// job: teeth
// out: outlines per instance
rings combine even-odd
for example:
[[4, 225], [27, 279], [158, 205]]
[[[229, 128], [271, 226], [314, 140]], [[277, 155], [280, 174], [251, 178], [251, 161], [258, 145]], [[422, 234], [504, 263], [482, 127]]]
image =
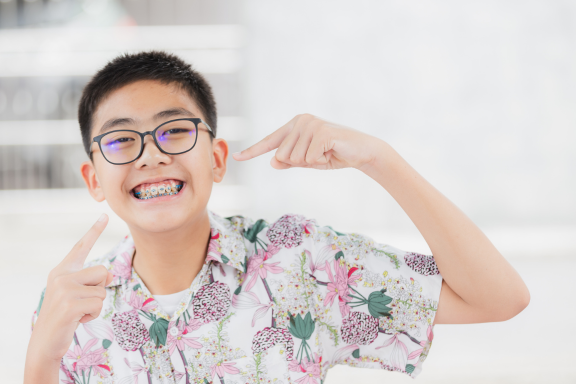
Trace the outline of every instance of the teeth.
[[160, 183], [144, 184], [137, 186], [134, 190], [134, 196], [140, 199], [144, 200], [162, 196], [174, 195], [178, 193], [182, 187], [182, 183], [180, 181], [172, 180], [167, 180]]

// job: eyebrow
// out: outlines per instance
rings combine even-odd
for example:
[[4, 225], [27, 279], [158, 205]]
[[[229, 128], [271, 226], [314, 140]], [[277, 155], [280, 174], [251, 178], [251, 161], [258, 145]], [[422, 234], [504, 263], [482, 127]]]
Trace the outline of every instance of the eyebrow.
[[[176, 107], [159, 112], [153, 116], [152, 120], [156, 121], [160, 119], [164, 119], [175, 116], [182, 115], [186, 116], [197, 117], [193, 113], [184, 108], [180, 107]], [[110, 130], [115, 127], [126, 125], [135, 125], [136, 121], [131, 118], [114, 118], [110, 119], [104, 123], [99, 132], [101, 134]]]

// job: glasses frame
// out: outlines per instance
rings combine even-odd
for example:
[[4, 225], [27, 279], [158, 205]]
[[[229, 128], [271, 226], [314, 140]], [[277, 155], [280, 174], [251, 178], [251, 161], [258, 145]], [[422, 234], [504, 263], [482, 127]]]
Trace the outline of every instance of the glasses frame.
[[[92, 142], [96, 142], [105, 160], [114, 165], [122, 165], [132, 163], [141, 157], [144, 149], [144, 140], [146, 135], [151, 135], [157, 147], [162, 153], [170, 155], [176, 155], [188, 152], [194, 148], [197, 142], [199, 128], [198, 127], [198, 123], [203, 123], [207, 127], [210, 134], [215, 137], [214, 133], [209, 125], [200, 118], [179, 118], [164, 122], [151, 131], [140, 132], [138, 131], [125, 129], [119, 130], [113, 130], [97, 136], [93, 138]], [[161, 148], [160, 144], [159, 144], [155, 135], [158, 129], [164, 125], [176, 121], [181, 121], [184, 120], [194, 122], [196, 129], [196, 134], [194, 144], [186, 151], [175, 153], [168, 152]], [[101, 139], [108, 134], [109, 134], [115, 132], [133, 132], [137, 134], [141, 137], [141, 146], [139, 154], [131, 161], [122, 163], [115, 163], [109, 160], [108, 160], [101, 147]], [[94, 152], [90, 152], [91, 159]]]

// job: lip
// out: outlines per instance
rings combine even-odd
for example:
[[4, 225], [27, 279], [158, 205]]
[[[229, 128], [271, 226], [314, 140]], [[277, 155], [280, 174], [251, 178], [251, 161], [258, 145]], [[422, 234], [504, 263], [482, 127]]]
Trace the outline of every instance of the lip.
[[[150, 199], [139, 199], [135, 197], [133, 193], [129, 193], [133, 200], [140, 204], [150, 204], [171, 201], [177, 199], [181, 196], [183, 191], [186, 189], [187, 183], [183, 181], [182, 187], [179, 192], [175, 195], [170, 195], [157, 197]], [[164, 180], [165, 179], [161, 179], [160, 181]]]
[[185, 183], [184, 179], [178, 177], [170, 176], [157, 176], [159, 177], [150, 178], [139, 181], [138, 183], [133, 185], [129, 190], [131, 191], [136, 187], [142, 184], [148, 184], [160, 182], [166, 180], [168, 180], [173, 179], [182, 181], [184, 185]]

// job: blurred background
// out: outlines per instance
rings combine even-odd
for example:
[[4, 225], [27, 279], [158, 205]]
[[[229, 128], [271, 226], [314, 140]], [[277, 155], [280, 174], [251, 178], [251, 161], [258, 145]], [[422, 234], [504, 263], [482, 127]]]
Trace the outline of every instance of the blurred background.
[[[31, 318], [49, 273], [104, 211], [112, 219], [88, 258], [101, 256], [129, 231], [106, 204], [92, 201], [79, 175], [79, 163], [85, 160], [77, 122], [77, 104], [84, 85], [96, 71], [119, 53], [159, 48], [176, 53], [202, 72], [213, 86], [219, 109], [219, 136], [228, 139], [232, 153], [253, 144], [300, 113], [308, 112], [327, 120], [353, 127], [387, 141], [419, 172], [474, 220], [525, 279], [531, 291], [531, 305], [509, 322], [471, 325], [437, 325], [434, 346], [418, 379], [422, 383], [576, 383], [575, 349], [576, 231], [576, 2], [563, 0], [462, 2], [454, 0], [424, 1], [384, 1], [144, 0], [0, 0], [0, 289], [2, 293], [0, 368], [3, 384], [21, 383]], [[221, 215], [239, 214], [272, 220], [287, 212], [300, 213], [345, 232], [358, 232], [409, 251], [431, 253], [423, 238], [396, 202], [375, 182], [354, 169], [329, 172], [299, 169], [278, 172], [269, 166], [271, 153], [241, 164], [230, 159], [226, 179], [215, 187], [209, 208]], [[411, 379], [398, 373], [337, 367], [330, 371], [326, 384], [365, 382], [408, 383]]]

